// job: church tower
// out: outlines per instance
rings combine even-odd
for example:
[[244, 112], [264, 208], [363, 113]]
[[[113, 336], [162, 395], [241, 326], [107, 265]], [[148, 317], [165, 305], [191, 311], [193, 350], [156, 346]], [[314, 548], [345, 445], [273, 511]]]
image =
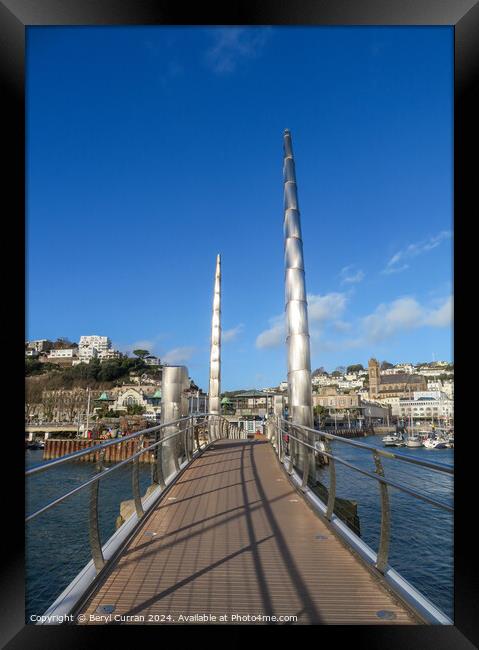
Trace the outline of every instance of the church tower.
[[376, 359], [372, 358], [368, 361], [369, 379], [369, 396], [371, 399], [375, 399], [379, 397], [379, 392], [381, 380], [380, 379], [380, 370], [379, 363]]

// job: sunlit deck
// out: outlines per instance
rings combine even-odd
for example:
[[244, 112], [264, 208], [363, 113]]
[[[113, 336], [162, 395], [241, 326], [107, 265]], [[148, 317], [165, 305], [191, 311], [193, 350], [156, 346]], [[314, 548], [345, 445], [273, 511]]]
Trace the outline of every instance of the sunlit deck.
[[190, 464], [142, 522], [137, 532], [77, 613], [86, 615], [85, 623], [95, 623], [88, 615], [103, 615], [97, 624], [115, 623], [114, 616], [134, 617], [127, 622], [137, 623], [139, 615], [144, 623], [187, 623], [186, 617], [205, 614], [216, 616], [216, 623], [269, 622], [260, 620], [246, 621], [232, 619], [233, 615], [247, 616], [296, 617], [299, 624], [416, 624], [422, 622], [387, 589], [379, 574], [367, 566], [335, 536], [329, 527], [309, 506], [293, 485], [279, 462], [270, 443], [266, 440], [219, 440], [209, 447]]

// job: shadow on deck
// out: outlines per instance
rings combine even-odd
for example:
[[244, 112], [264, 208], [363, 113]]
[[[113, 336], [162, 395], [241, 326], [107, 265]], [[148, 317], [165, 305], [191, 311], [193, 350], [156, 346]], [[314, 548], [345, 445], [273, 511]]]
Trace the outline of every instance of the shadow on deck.
[[[207, 623], [348, 624], [416, 624], [420, 622], [384, 587], [379, 578], [336, 538], [326, 524], [310, 508], [292, 485], [279, 463], [269, 442], [258, 440], [220, 440], [211, 446], [187, 468], [144, 521], [137, 532], [80, 611], [86, 616], [86, 623]], [[277, 618], [254, 619], [258, 615]]]

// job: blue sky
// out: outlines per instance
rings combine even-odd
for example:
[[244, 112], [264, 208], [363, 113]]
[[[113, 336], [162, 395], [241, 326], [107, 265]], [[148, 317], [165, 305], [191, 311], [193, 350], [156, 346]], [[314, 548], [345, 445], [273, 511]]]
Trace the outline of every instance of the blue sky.
[[84, 334], [108, 335], [120, 350], [144, 347], [171, 363], [184, 363], [195, 380], [207, 390], [212, 293], [216, 253], [222, 253], [222, 389], [272, 386], [286, 378], [286, 349], [284, 340], [282, 135], [285, 128], [292, 130], [304, 244], [313, 368], [364, 363], [372, 356], [394, 362], [452, 359], [453, 53], [453, 28], [198, 27], [27, 28], [27, 338], [78, 338]]

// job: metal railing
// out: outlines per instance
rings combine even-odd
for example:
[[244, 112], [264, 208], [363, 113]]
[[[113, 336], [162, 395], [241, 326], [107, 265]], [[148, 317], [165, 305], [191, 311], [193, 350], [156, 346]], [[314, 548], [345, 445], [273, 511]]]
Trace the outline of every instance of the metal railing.
[[[380, 536], [375, 566], [383, 575], [387, 569], [388, 564], [391, 522], [391, 516], [389, 496], [389, 487], [399, 490], [445, 511], [454, 512], [454, 507], [430, 497], [400, 483], [386, 478], [381, 458], [392, 459], [422, 467], [445, 474], [454, 475], [454, 470], [451, 466], [435, 462], [425, 461], [396, 452], [385, 451], [372, 446], [300, 425], [293, 424], [276, 415], [268, 420], [267, 434], [273, 445], [281, 463], [285, 465], [287, 473], [291, 476], [296, 468], [302, 475], [302, 489], [307, 487], [311, 469], [314, 465], [316, 453], [328, 459], [329, 477], [329, 486], [325, 517], [331, 522], [336, 503], [336, 462], [365, 476], [376, 480], [379, 486], [381, 502]], [[332, 453], [332, 441], [362, 449], [371, 453], [375, 467], [374, 473], [356, 466]], [[303, 466], [298, 462], [302, 455], [298, 454], [300, 445], [307, 450]], [[290, 455], [286, 455], [284, 436], [288, 435]]]
[[[34, 477], [66, 463], [77, 461], [86, 455], [96, 456], [96, 474], [78, 486], [66, 492], [25, 517], [26, 524], [41, 514], [53, 508], [75, 494], [89, 487], [90, 491], [88, 524], [91, 556], [97, 573], [105, 567], [99, 524], [99, 482], [125, 465], [131, 464], [131, 486], [135, 512], [140, 521], [151, 507], [146, 511], [140, 492], [139, 467], [140, 457], [147, 452], [154, 455], [152, 466], [152, 484], [156, 484], [160, 490], [158, 497], [188, 464], [211, 443], [220, 438], [244, 438], [244, 432], [223, 417], [216, 414], [200, 413], [184, 417], [130, 434], [118, 439], [112, 439], [37, 465], [26, 470], [25, 478]], [[110, 446], [122, 444], [132, 440], [137, 440], [136, 451], [127, 458], [116, 463], [111, 467], [105, 468], [104, 463], [105, 450]], [[166, 448], [169, 452], [169, 461], [173, 466], [173, 471], [169, 476], [165, 476], [164, 467], [164, 452]], [[156, 438], [150, 445], [148, 439]]]

